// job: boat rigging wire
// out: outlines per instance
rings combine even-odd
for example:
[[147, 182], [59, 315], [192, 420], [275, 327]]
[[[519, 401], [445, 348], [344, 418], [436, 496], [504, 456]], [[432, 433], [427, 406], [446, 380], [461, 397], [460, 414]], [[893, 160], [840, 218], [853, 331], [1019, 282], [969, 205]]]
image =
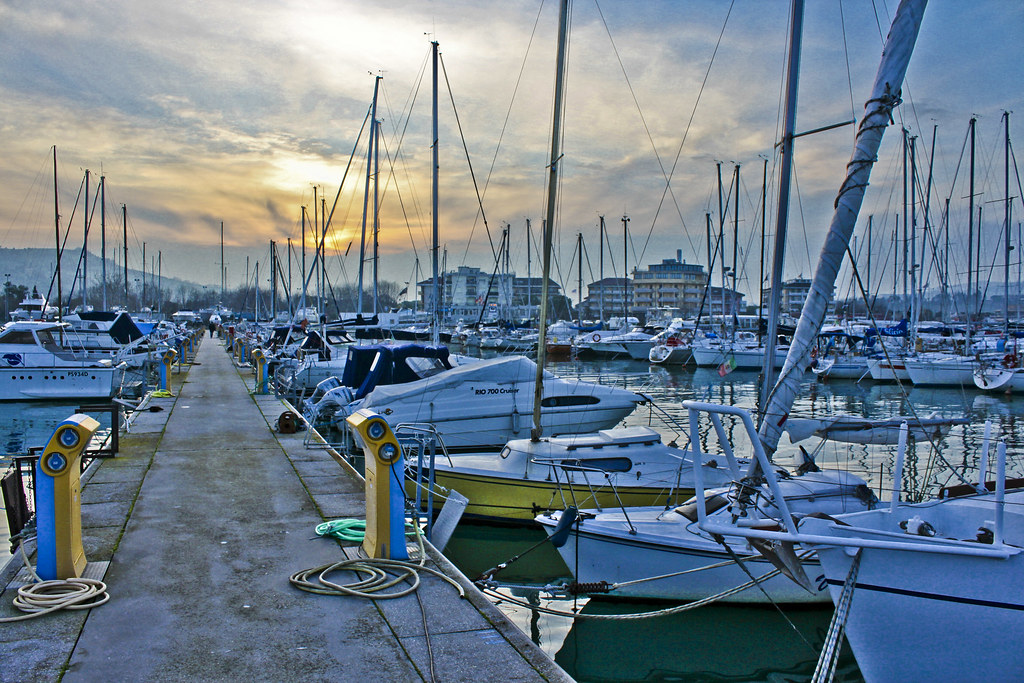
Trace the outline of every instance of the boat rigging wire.
[[653, 230], [667, 195], [671, 187], [670, 183], [678, 164], [692, 125], [705, 88], [708, 82], [711, 70], [719, 49], [736, 0], [732, 0], [721, 28], [717, 41], [700, 86], [683, 135], [678, 147], [660, 199], [656, 208], [651, 227], [641, 253], [644, 254], [653, 234]]
[[[486, 175], [480, 201], [486, 194], [490, 179], [494, 171], [501, 145], [508, 127], [513, 106], [522, 81], [528, 56], [535, 37], [545, 3], [542, 1], [539, 5], [533, 28], [531, 32], [523, 59], [501, 128], [490, 166]], [[469, 248], [476, 228], [477, 218], [475, 218], [464, 252], [463, 261], [467, 261]], [[495, 248], [488, 228], [487, 233], [493, 255], [495, 252]], [[480, 209], [482, 210], [482, 203]]]

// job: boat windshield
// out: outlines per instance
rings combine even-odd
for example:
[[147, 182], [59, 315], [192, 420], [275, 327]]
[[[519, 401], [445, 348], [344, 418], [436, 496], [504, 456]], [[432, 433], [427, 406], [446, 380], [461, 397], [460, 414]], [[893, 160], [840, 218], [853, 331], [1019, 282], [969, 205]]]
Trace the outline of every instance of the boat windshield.
[[42, 347], [49, 351], [56, 353], [62, 350], [60, 344], [55, 340], [51, 331], [47, 330], [37, 331], [37, 336]]

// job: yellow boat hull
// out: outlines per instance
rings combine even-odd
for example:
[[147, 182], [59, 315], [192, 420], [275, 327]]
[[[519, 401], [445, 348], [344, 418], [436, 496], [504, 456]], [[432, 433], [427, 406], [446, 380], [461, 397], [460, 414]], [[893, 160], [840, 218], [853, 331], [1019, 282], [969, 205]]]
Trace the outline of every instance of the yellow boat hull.
[[[669, 501], [680, 503], [693, 496], [693, 489], [673, 489], [667, 487], [619, 486], [614, 490], [609, 486], [574, 484], [571, 488], [563, 482], [525, 480], [438, 471], [435, 475], [435, 512], [439, 511], [444, 502], [443, 494], [448, 490], [455, 490], [470, 500], [464, 514], [479, 517], [511, 521], [531, 521], [540, 513], [552, 510], [561, 510], [571, 505], [581, 509], [666, 505]], [[415, 495], [415, 484], [410, 482], [407, 489], [410, 496]]]

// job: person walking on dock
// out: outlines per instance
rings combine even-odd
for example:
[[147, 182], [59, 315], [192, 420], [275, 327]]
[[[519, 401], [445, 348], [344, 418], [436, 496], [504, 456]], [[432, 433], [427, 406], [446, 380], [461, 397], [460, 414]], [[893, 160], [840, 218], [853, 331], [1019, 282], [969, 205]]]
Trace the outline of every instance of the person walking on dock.
[[216, 331], [217, 333], [221, 324], [221, 319], [219, 315], [215, 313], [210, 317], [209, 322], [209, 327], [210, 337], [212, 338]]

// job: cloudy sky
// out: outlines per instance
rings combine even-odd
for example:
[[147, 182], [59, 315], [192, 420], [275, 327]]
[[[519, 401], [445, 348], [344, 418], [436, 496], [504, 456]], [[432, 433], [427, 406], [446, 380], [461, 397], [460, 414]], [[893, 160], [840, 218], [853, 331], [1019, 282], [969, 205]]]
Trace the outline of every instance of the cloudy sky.
[[[81, 247], [83, 210], [72, 213], [86, 168], [107, 178], [108, 251], [121, 244], [120, 205], [129, 207], [129, 266], [140, 269], [143, 241], [149, 257], [161, 253], [163, 274], [218, 285], [220, 222], [224, 222], [229, 287], [238, 286], [258, 260], [265, 281], [270, 239], [299, 248], [302, 206], [314, 208], [314, 191], [335, 209], [328, 238], [330, 278], [337, 283], [354, 281], [358, 267], [367, 135], [360, 136], [377, 75], [383, 76], [378, 112], [382, 130], [380, 177], [380, 277], [402, 283], [430, 273], [430, 39], [439, 41], [444, 72], [440, 93], [440, 232], [447, 265], [492, 268], [504, 225], [510, 225], [511, 268], [527, 273], [526, 220], [531, 219], [535, 245], [544, 208], [558, 2], [533, 0], [201, 1], [112, 0], [95, 2], [4, 0], [0, 8], [0, 247], [48, 247], [53, 244], [52, 145], [57, 147], [62, 225], [73, 224], [69, 246]], [[763, 157], [775, 176], [789, 8], [783, 0], [576, 1], [573, 11], [555, 275], [571, 293], [577, 278], [576, 235], [583, 233], [583, 280], [597, 279], [600, 257], [597, 221], [604, 214], [609, 232], [604, 274], [622, 274], [624, 214], [629, 217], [628, 268], [659, 262], [681, 251], [685, 260], [706, 263], [705, 211], [718, 215], [716, 161], [729, 193], [736, 164], [740, 164], [739, 289], [757, 291]], [[977, 189], [982, 203], [1003, 198], [1003, 111], [1011, 110], [1011, 134], [1024, 123], [1024, 4], [1016, 0], [931, 0], [912, 62], [898, 122], [918, 136], [918, 159], [927, 162], [936, 125], [933, 207], [951, 196], [951, 241], [966, 244], [966, 160], [961, 155], [969, 118], [977, 115]], [[860, 117], [896, 0], [809, 0], [806, 8], [797, 128], [804, 131]], [[850, 126], [799, 140], [785, 277], [811, 273], [850, 150], [854, 131]], [[900, 128], [889, 129], [863, 212], [875, 214], [873, 265], [892, 262], [894, 216], [900, 211]], [[987, 262], [1001, 228], [1002, 204], [983, 203]], [[731, 265], [733, 213], [730, 209], [725, 253]], [[772, 232], [775, 180], [770, 176], [768, 215]], [[98, 217], [89, 242], [92, 253], [100, 252]], [[954, 271], [967, 264], [954, 247]], [[472, 177], [483, 199], [483, 222]]]

